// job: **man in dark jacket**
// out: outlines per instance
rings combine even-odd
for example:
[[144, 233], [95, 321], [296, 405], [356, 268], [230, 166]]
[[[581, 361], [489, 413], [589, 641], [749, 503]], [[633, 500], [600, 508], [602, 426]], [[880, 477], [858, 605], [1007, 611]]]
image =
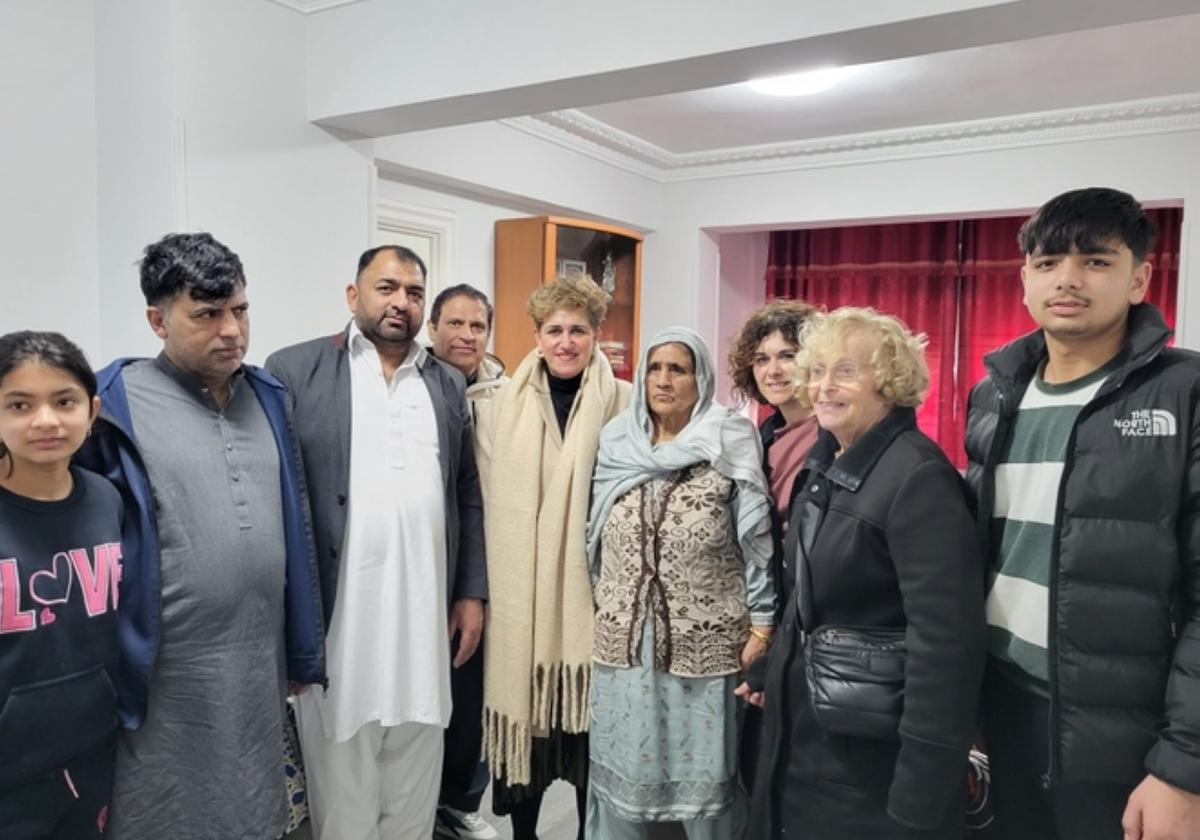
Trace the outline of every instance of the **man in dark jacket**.
[[1025, 302], [1040, 329], [992, 353], [985, 360], [989, 373], [971, 395], [967, 436], [970, 482], [978, 497], [979, 529], [990, 567], [987, 603], [990, 654], [984, 692], [985, 728], [998, 821], [1004, 838], [1068, 838], [1144, 840], [1200, 837], [1200, 357], [1165, 345], [1171, 335], [1158, 310], [1143, 302], [1152, 270], [1145, 258], [1157, 232], [1134, 198], [1117, 190], [1093, 188], [1064, 193], [1043, 206], [1021, 229]]
[[323, 632], [320, 594], [301, 465], [288, 422], [285, 390], [270, 374], [242, 362], [250, 337], [245, 275], [238, 256], [207, 234], [172, 234], [147, 247], [139, 270], [150, 326], [164, 343], [156, 359], [118, 359], [98, 374], [103, 413], [77, 460], [110, 479], [120, 489], [125, 508], [122, 541], [124, 555], [118, 615], [121, 660], [116, 689], [124, 731], [118, 743], [112, 814], [107, 836], [126, 840], [195, 836], [200, 825], [209, 836], [272, 840], [282, 833], [287, 818], [283, 758], [285, 680], [308, 684], [324, 681]]
[[450, 719], [450, 641], [459, 636], [453, 665], [462, 665], [474, 655], [481, 634], [487, 589], [481, 496], [474, 456], [471, 421], [461, 372], [432, 356], [414, 340], [424, 316], [426, 268], [419, 256], [405, 247], [387, 245], [364, 252], [345, 295], [354, 319], [346, 330], [277, 351], [266, 365], [289, 388], [310, 494], [328, 632], [329, 690], [301, 695], [297, 707], [315, 840], [376, 836], [408, 840], [427, 840], [433, 833], [443, 753], [443, 730]]

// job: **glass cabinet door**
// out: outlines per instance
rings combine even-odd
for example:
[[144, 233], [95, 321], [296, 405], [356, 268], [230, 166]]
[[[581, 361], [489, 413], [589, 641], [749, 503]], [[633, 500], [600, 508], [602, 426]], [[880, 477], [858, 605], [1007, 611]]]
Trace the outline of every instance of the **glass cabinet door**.
[[636, 351], [636, 313], [638, 240], [618, 234], [558, 224], [555, 251], [555, 274], [560, 275], [585, 274], [602, 287], [609, 297], [607, 316], [599, 331], [598, 347], [607, 356], [616, 376], [631, 382], [638, 361], [633, 355]]

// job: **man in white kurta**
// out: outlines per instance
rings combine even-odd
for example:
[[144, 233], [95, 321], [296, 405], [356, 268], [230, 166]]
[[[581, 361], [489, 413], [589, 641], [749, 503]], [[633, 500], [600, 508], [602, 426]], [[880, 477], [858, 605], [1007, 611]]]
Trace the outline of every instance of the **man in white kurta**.
[[[407, 357], [388, 381], [374, 346], [352, 323], [349, 338], [352, 401], [350, 489], [342, 573], [327, 642], [329, 691], [308, 691], [299, 699], [302, 746], [308, 768], [308, 792], [318, 836], [326, 839], [430, 837], [439, 790], [444, 728], [450, 719], [449, 649], [446, 643], [445, 503], [438, 457], [438, 433], [428, 391], [418, 370], [426, 351], [414, 341]], [[369, 829], [378, 813], [378, 834]]]
[[289, 388], [306, 468], [329, 630], [326, 642], [329, 689], [308, 691], [298, 698], [297, 710], [316, 840], [429, 840], [439, 792], [444, 730], [451, 717], [450, 642], [458, 634], [456, 665], [468, 660], [478, 646], [486, 584], [479, 491], [471, 446], [471, 427], [461, 375], [412, 340], [423, 316], [424, 265], [406, 249], [387, 247], [366, 252], [346, 296], [355, 318], [345, 333], [284, 349], [268, 359], [268, 366]]

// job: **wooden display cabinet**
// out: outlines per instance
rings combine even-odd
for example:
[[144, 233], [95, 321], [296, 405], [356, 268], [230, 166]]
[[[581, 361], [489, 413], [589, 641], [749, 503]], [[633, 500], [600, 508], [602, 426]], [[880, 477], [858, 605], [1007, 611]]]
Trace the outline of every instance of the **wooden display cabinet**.
[[631, 381], [638, 359], [642, 236], [637, 232], [602, 223], [548, 216], [497, 221], [495, 227], [495, 354], [502, 359], [511, 374], [534, 346], [534, 325], [525, 310], [528, 299], [539, 285], [552, 281], [561, 274], [585, 273], [609, 292], [610, 301], [606, 319], [601, 326], [597, 339], [599, 348], [607, 355], [617, 377]]

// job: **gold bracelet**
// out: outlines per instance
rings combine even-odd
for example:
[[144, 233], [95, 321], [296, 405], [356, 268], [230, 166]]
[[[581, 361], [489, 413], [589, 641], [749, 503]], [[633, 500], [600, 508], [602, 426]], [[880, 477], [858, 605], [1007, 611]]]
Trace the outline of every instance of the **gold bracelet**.
[[751, 625], [748, 630], [752, 636], [765, 644], [770, 644], [773, 633], [763, 631], [752, 625]]

